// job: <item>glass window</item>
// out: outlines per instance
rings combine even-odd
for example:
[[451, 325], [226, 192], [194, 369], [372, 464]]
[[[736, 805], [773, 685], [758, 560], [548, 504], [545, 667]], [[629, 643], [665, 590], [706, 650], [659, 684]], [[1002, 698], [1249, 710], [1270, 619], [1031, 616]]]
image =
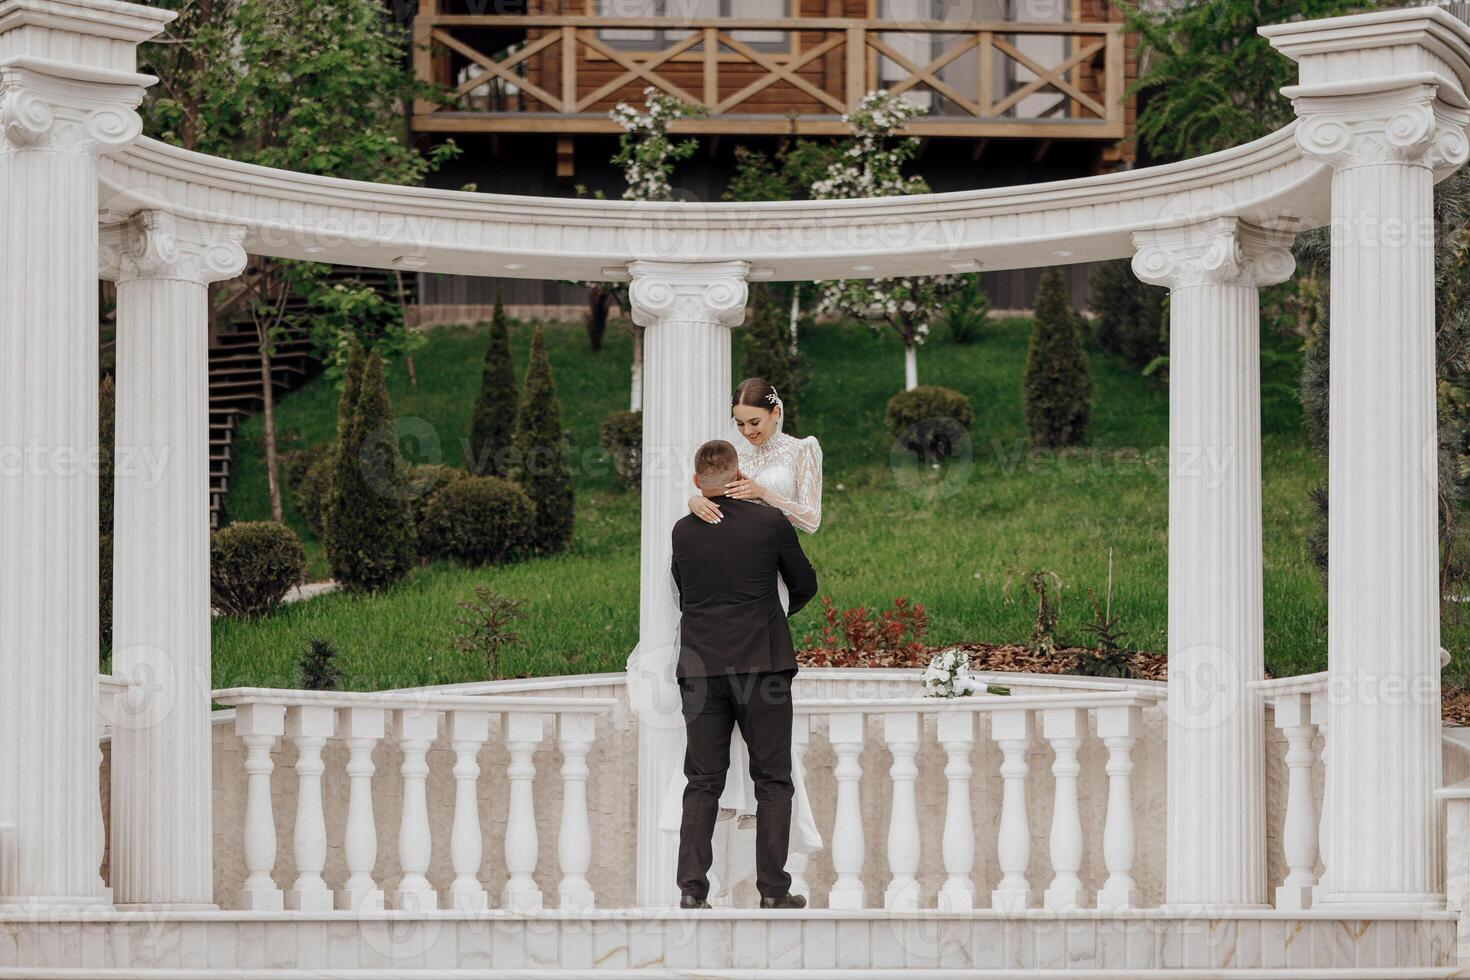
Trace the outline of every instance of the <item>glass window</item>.
[[[790, 14], [792, 0], [597, 0], [597, 14], [605, 18], [674, 17], [692, 20], [738, 17], [744, 19], [787, 18]], [[604, 27], [599, 29], [599, 38], [620, 49], [654, 51], [669, 47], [688, 37], [691, 30], [679, 28], [656, 29]], [[731, 37], [758, 50], [781, 52], [790, 50], [790, 33], [779, 31], [739, 30], [730, 32]], [[692, 46], [691, 51], [702, 51], [703, 43]]]

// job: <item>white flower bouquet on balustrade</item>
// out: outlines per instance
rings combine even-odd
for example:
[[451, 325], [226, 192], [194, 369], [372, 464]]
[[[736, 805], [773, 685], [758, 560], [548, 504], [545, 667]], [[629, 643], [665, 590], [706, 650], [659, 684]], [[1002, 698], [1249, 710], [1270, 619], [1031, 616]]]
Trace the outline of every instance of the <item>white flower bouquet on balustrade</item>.
[[936, 654], [925, 669], [923, 680], [925, 696], [950, 698], [977, 694], [1000, 695], [1010, 695], [1009, 688], [988, 684], [971, 674], [968, 652], [956, 649], [948, 649]]

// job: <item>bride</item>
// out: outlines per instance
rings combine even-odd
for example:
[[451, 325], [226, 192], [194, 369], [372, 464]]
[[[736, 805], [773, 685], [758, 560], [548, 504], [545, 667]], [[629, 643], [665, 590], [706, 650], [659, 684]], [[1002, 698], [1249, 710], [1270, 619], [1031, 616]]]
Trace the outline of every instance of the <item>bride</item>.
[[[732, 399], [732, 425], [739, 437], [731, 440], [738, 450], [740, 469], [736, 480], [727, 486], [729, 498], [755, 500], [783, 511], [794, 527], [812, 534], [820, 526], [822, 489], [822, 452], [816, 437], [797, 438], [783, 432], [784, 406], [776, 389], [762, 378], [748, 378], [739, 384]], [[753, 827], [756, 803], [745, 740], [738, 737], [731, 740], [730, 771], [720, 802], [721, 820], [734, 816], [740, 828]], [[805, 854], [821, 849], [822, 839], [812, 814], [800, 766], [792, 766], [794, 790], [790, 851]], [[686, 779], [679, 770], [671, 783], [661, 811], [659, 828], [678, 834]], [[697, 494], [689, 499], [690, 512], [713, 524], [723, 518], [717, 502]], [[778, 579], [778, 591], [783, 608], [789, 603], [786, 584]]]

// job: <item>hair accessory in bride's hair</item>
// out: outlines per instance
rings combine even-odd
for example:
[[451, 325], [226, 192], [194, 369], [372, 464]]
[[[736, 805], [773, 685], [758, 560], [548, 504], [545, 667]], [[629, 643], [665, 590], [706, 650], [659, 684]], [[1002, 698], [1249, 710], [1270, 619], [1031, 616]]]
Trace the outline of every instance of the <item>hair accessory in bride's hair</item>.
[[773, 386], [766, 396], [766, 400], [773, 405], [779, 401], [779, 396], [775, 388]]

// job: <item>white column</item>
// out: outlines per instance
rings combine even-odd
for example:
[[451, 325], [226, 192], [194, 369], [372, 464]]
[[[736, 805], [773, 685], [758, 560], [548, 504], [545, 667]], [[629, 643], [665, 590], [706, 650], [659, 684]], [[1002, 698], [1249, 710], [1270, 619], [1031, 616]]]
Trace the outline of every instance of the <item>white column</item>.
[[540, 910], [543, 904], [543, 897], [532, 876], [538, 863], [539, 839], [536, 824], [533, 793], [535, 769], [532, 759], [534, 752], [544, 738], [544, 719], [541, 713], [518, 713], [506, 712], [502, 732], [510, 757], [508, 770], [509, 796], [504, 852], [508, 877], [503, 890], [502, 906], [517, 911]]
[[677, 656], [672, 639], [678, 615], [669, 572], [672, 524], [687, 512], [687, 500], [692, 494], [692, 456], [702, 442], [730, 435], [731, 349], [730, 329], [744, 320], [747, 263], [680, 263], [637, 261], [630, 264], [632, 318], [644, 328], [642, 525], [640, 576], [640, 638], [628, 664], [629, 693], [639, 722], [638, 864], [637, 891], [639, 905], [671, 905], [677, 900], [676, 865], [677, 835], [660, 832], [656, 824], [666, 791], [683, 762], [684, 726], [674, 674]]
[[381, 911], [384, 906], [384, 896], [373, 877], [377, 854], [378, 840], [373, 808], [372, 784], [375, 767], [372, 756], [375, 747], [385, 734], [385, 714], [382, 708], [339, 708], [338, 731], [348, 749], [349, 802], [344, 835], [344, 858], [349, 877], [336, 894], [336, 909], [352, 911]]
[[917, 879], [920, 846], [916, 794], [917, 765], [916, 758], [919, 745], [920, 717], [915, 711], [883, 714], [884, 736], [892, 757], [890, 776], [892, 784], [888, 841], [888, 862], [892, 877], [884, 896], [884, 907], [890, 909], [918, 909], [920, 891]]
[[[1433, 185], [1467, 160], [1467, 101], [1459, 88], [1431, 71], [1444, 55], [1410, 45], [1404, 52], [1342, 62], [1354, 68], [1351, 82], [1302, 58], [1302, 78], [1313, 83], [1286, 88], [1300, 117], [1296, 140], [1305, 153], [1332, 166], [1331, 375], [1333, 395], [1329, 434], [1328, 726], [1333, 764], [1327, 768], [1325, 810], [1332, 814], [1317, 904], [1440, 906], [1444, 901], [1442, 821], [1433, 794], [1441, 783], [1440, 648]], [[1368, 38], [1363, 46], [1388, 45]]]
[[1131, 872], [1135, 857], [1135, 828], [1132, 805], [1131, 778], [1134, 768], [1131, 753], [1141, 727], [1141, 710], [1134, 706], [1098, 708], [1096, 712], [1098, 735], [1109, 751], [1106, 771], [1109, 781], [1109, 797], [1104, 832], [1104, 861], [1109, 874], [1097, 897], [1098, 908], [1117, 910], [1138, 906], [1138, 895]]
[[1033, 894], [1027, 877], [1030, 853], [1029, 817], [1026, 802], [1026, 780], [1029, 768], [1026, 759], [1030, 738], [1030, 714], [1025, 710], [1004, 710], [991, 713], [991, 737], [1001, 749], [1003, 757], [1000, 773], [1004, 782], [997, 842], [997, 860], [1003, 872], [1002, 880], [992, 892], [991, 903], [994, 911], [1012, 913], [1032, 907]]
[[0, 569], [0, 796], [0, 825], [14, 826], [15, 864], [6, 901], [32, 906], [94, 904], [102, 901], [96, 728], [99, 666], [98, 351], [97, 156], [134, 141], [142, 129], [135, 109], [152, 77], [135, 73], [135, 46], [157, 33], [173, 14], [134, 5], [0, 0], [0, 351]]
[[836, 878], [829, 892], [828, 906], [832, 909], [860, 909], [865, 907], [865, 891], [861, 878], [865, 855], [865, 843], [862, 822], [860, 788], [862, 772], [860, 758], [865, 738], [865, 717], [857, 713], [840, 713], [829, 716], [829, 741], [837, 757], [834, 772], [837, 795], [831, 849], [831, 859]]
[[277, 854], [277, 842], [271, 785], [272, 761], [271, 752], [284, 730], [285, 707], [280, 705], [245, 704], [237, 706], [235, 731], [247, 749], [243, 765], [247, 775], [247, 791], [242, 850], [247, 876], [237, 896], [236, 907], [253, 911], [279, 911], [283, 909], [283, 894], [271, 876]]
[[947, 780], [947, 800], [942, 843], [943, 861], [947, 876], [938, 894], [938, 906], [941, 911], [968, 912], [974, 909], [975, 888], [972, 878], [975, 850], [975, 829], [970, 798], [973, 768], [970, 759], [974, 747], [976, 718], [974, 712], [961, 709], [940, 714], [937, 720], [939, 740], [948, 757], [944, 772]]
[[451, 907], [460, 911], [484, 911], [488, 906], [488, 896], [478, 877], [483, 854], [483, 840], [479, 815], [478, 784], [480, 768], [476, 759], [489, 733], [489, 714], [483, 711], [456, 709], [450, 715], [451, 738], [456, 760], [453, 769], [456, 791], [451, 838], [451, 862], [456, 875], [451, 886]]
[[427, 760], [427, 751], [438, 736], [440, 713], [432, 710], [401, 709], [394, 712], [394, 734], [401, 750], [402, 802], [398, 842], [402, 878], [392, 897], [393, 908], [408, 911], [432, 911], [438, 908], [438, 894], [426, 877], [431, 857], [432, 841], [428, 813], [427, 780], [430, 770]]
[[1144, 281], [1170, 287], [1170, 433], [1168, 570], [1167, 903], [1172, 906], [1261, 906], [1266, 900], [1262, 705], [1247, 684], [1264, 676], [1262, 605], [1259, 385], [1259, 287], [1284, 281], [1294, 269], [1289, 233], [1262, 230], [1231, 216], [1134, 234], [1133, 272]]
[[236, 276], [244, 269], [243, 228], [210, 226], [161, 211], [145, 211], [102, 231], [100, 275], [117, 282], [117, 328], [113, 572], [113, 672], [129, 680], [142, 695], [119, 719], [113, 744], [114, 886], [116, 902], [177, 908], [212, 907], [212, 771], [209, 721], [211, 688], [208, 479], [208, 283]]
[[591, 860], [592, 842], [587, 805], [586, 785], [590, 773], [587, 758], [596, 736], [596, 716], [590, 713], [568, 712], [559, 716], [560, 744], [562, 755], [563, 802], [558, 840], [559, 862], [562, 874], [559, 884], [559, 907], [564, 910], [589, 910], [595, 906], [594, 894], [586, 876]]
[[1052, 769], [1054, 780], [1052, 823], [1049, 840], [1053, 879], [1044, 894], [1044, 906], [1049, 910], [1059, 911], [1086, 907], [1086, 893], [1078, 876], [1083, 854], [1083, 845], [1078, 792], [1079, 761], [1078, 752], [1086, 726], [1086, 715], [1081, 709], [1047, 709], [1042, 712], [1043, 735], [1052, 746], [1054, 754]]

